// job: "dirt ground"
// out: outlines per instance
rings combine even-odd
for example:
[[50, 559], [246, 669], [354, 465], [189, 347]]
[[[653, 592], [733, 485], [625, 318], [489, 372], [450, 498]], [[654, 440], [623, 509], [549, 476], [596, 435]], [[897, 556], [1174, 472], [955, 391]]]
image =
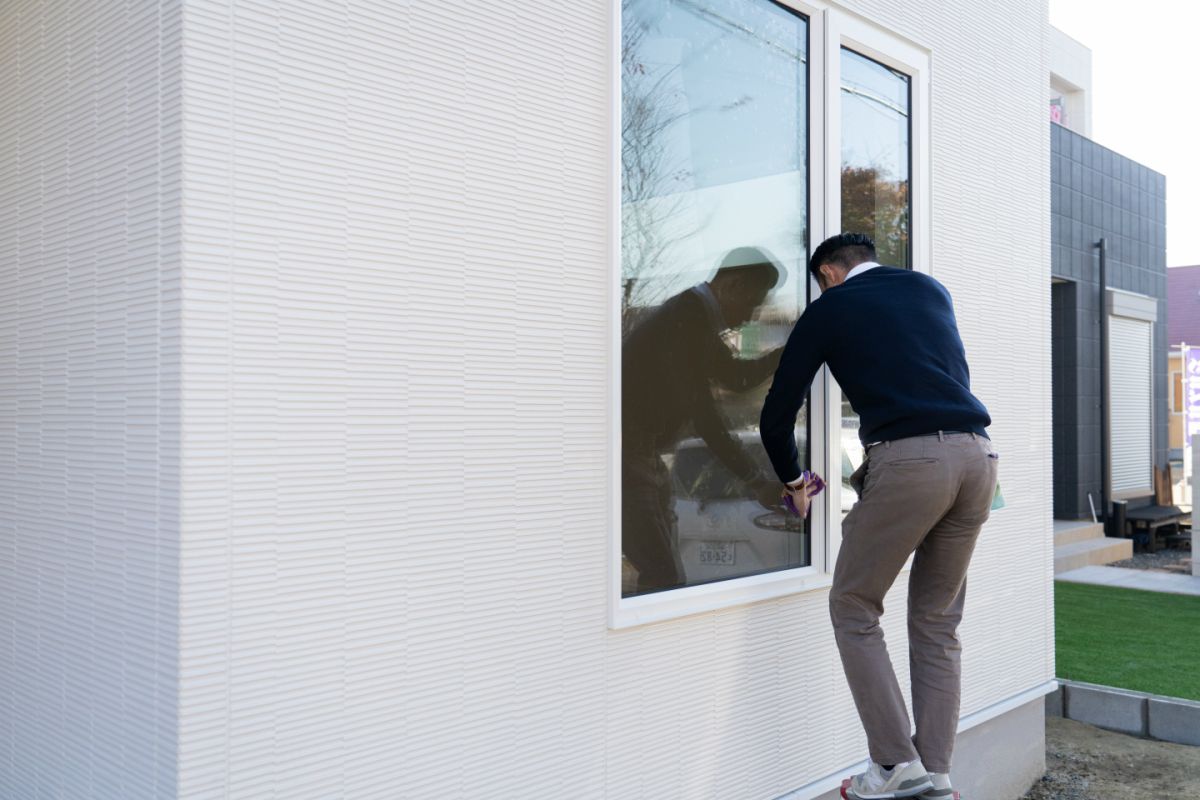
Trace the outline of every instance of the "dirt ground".
[[1190, 562], [1191, 556], [1190, 550], [1165, 548], [1155, 553], [1135, 553], [1131, 558], [1111, 563], [1109, 566], [1152, 570], [1162, 570], [1171, 566], [1181, 565], [1185, 562]]
[[1024, 796], [1023, 800], [1181, 800], [1200, 797], [1200, 748], [1142, 739], [1106, 731], [1075, 721], [1052, 717], [1047, 717], [1047, 775]]

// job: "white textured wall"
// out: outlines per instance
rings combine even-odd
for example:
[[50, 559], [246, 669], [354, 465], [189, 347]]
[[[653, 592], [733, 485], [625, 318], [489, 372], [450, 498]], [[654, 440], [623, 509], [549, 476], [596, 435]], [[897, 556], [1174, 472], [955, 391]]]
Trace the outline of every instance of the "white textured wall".
[[[180, 797], [451, 797], [770, 798], [863, 756], [819, 592], [620, 632], [606, 630], [608, 171], [607, 3], [520, 5], [194, 2], [183, 13], [186, 146], [179, 157], [179, 21], [174, 4], [14, 3], [0, 7], [0, 674], [0, 796], [171, 797], [178, 774]], [[866, 14], [933, 47], [934, 273], [954, 290], [979, 392], [994, 412], [1009, 505], [986, 530], [970, 583], [964, 712], [977, 710], [1051, 677], [1046, 76], [1043, 3], [1002, 2], [962, 16], [956, 3], [855, 3]], [[183, 167], [183, 494], [178, 494], [179, 167]], [[886, 626], [897, 654], [904, 650], [900, 617]]]
[[1066, 126], [1084, 136], [1091, 137], [1092, 115], [1092, 52], [1087, 46], [1054, 27], [1050, 27], [1047, 37], [1048, 61], [1052, 94], [1064, 93]]
[[[182, 797], [771, 798], [864, 756], [864, 747], [835, 655], [821, 591], [616, 633], [606, 629], [608, 286], [609, 3], [192, 3], [186, 9], [184, 409], [180, 768]], [[1051, 678], [1048, 164], [1043, 1], [973, 5], [970, 17], [947, 2], [854, 4], [872, 17], [933, 47], [934, 273], [955, 291], [979, 392], [995, 414], [1008, 506], [986, 530], [970, 580], [964, 713], [984, 707]], [[894, 648], [903, 654], [903, 619], [895, 614], [886, 627]]]
[[[196, 2], [185, 11], [186, 125], [184, 477], [180, 768], [183, 797], [770, 799], [866, 755], [835, 653], [822, 591], [614, 633], [606, 628], [609, 284], [609, 2]], [[934, 273], [954, 290], [979, 392], [994, 413], [1008, 506], [985, 531], [970, 581], [964, 712], [975, 711], [1052, 678], [1047, 86], [1044, 1], [972, 3], [855, 2], [865, 14], [933, 47]], [[886, 626], [905, 678], [903, 617], [894, 613]]]
[[177, 2], [0, 2], [0, 798], [154, 798], [174, 796], [176, 779], [179, 423], [180, 20]]

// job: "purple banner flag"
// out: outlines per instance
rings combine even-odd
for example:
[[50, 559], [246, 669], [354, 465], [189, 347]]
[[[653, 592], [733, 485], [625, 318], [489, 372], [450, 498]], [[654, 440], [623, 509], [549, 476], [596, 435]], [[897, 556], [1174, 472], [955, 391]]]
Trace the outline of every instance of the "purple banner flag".
[[1190, 348], [1186, 350], [1185, 377], [1184, 384], [1187, 437], [1189, 442], [1194, 435], [1200, 435], [1200, 348]]

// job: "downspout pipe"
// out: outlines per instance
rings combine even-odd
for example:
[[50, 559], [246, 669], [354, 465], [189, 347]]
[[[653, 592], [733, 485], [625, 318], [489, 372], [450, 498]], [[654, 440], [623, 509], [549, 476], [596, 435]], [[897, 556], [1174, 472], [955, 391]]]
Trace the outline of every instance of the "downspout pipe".
[[1111, 385], [1109, 361], [1110, 337], [1110, 320], [1107, 305], [1107, 239], [1102, 236], [1096, 244], [1099, 254], [1100, 370], [1100, 406], [1101, 440], [1100, 444], [1102, 479], [1101, 508], [1104, 516], [1107, 535], [1119, 537], [1123, 536], [1123, 531], [1113, 531], [1112, 496], [1111, 444]]

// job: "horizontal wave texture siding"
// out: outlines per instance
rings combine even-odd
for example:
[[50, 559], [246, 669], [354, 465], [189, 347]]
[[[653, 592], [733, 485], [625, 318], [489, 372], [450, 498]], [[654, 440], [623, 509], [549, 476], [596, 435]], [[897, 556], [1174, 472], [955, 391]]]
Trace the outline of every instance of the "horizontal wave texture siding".
[[[829, 629], [824, 591], [622, 631], [606, 629], [610, 414], [608, 380], [612, 221], [609, 196], [615, 82], [609, 36], [614, 3], [303, 3], [190, 6], [185, 20], [188, 145], [186, 149], [185, 442], [181, 778], [185, 792], [250, 797], [403, 797], [774, 798], [866, 755]], [[933, 273], [953, 290], [978, 392], [993, 412], [1007, 502], [980, 539], [964, 627], [966, 714], [1053, 677], [1051, 600], [1048, 174], [1043, 2], [961, 6], [955, 3], [850, 3], [865, 16], [933, 48]], [[902, 682], [907, 682], [904, 618], [896, 612], [885, 624]], [[903, 610], [903, 578], [888, 607]]]
[[[776, 798], [866, 756], [820, 590], [615, 632], [607, 627], [613, 419], [609, 404], [613, 293], [614, 2], [192, 2], [178, 7], [131, 3], [118, 45], [98, 46], [93, 21], [61, 3], [24, 3], [0, 16], [0, 103], [25, 121], [1, 114], [5, 214], [0, 215], [0, 518], [0, 791], [16, 797], [443, 798]], [[993, 413], [1006, 501], [980, 539], [964, 624], [965, 715], [1039, 685], [1053, 676], [1050, 508], [1049, 223], [1044, 2], [848, 2], [850, 10], [932, 48], [932, 273], [954, 292], [977, 392]], [[55, 171], [53, 132], [82, 130], [53, 115], [59, 101], [104, 136], [79, 134], [65, 177]], [[907, 681], [903, 576], [890, 597], [886, 631], [902, 683]], [[127, 77], [107, 85], [103, 66], [66, 77], [115, 46]], [[79, 238], [91, 267], [75, 262], [55, 224]]]
[[179, 634], [180, 452], [181, 3], [176, 2], [76, 3], [29, 0], [0, 4], [0, 798], [156, 798], [176, 796], [178, 728]]

